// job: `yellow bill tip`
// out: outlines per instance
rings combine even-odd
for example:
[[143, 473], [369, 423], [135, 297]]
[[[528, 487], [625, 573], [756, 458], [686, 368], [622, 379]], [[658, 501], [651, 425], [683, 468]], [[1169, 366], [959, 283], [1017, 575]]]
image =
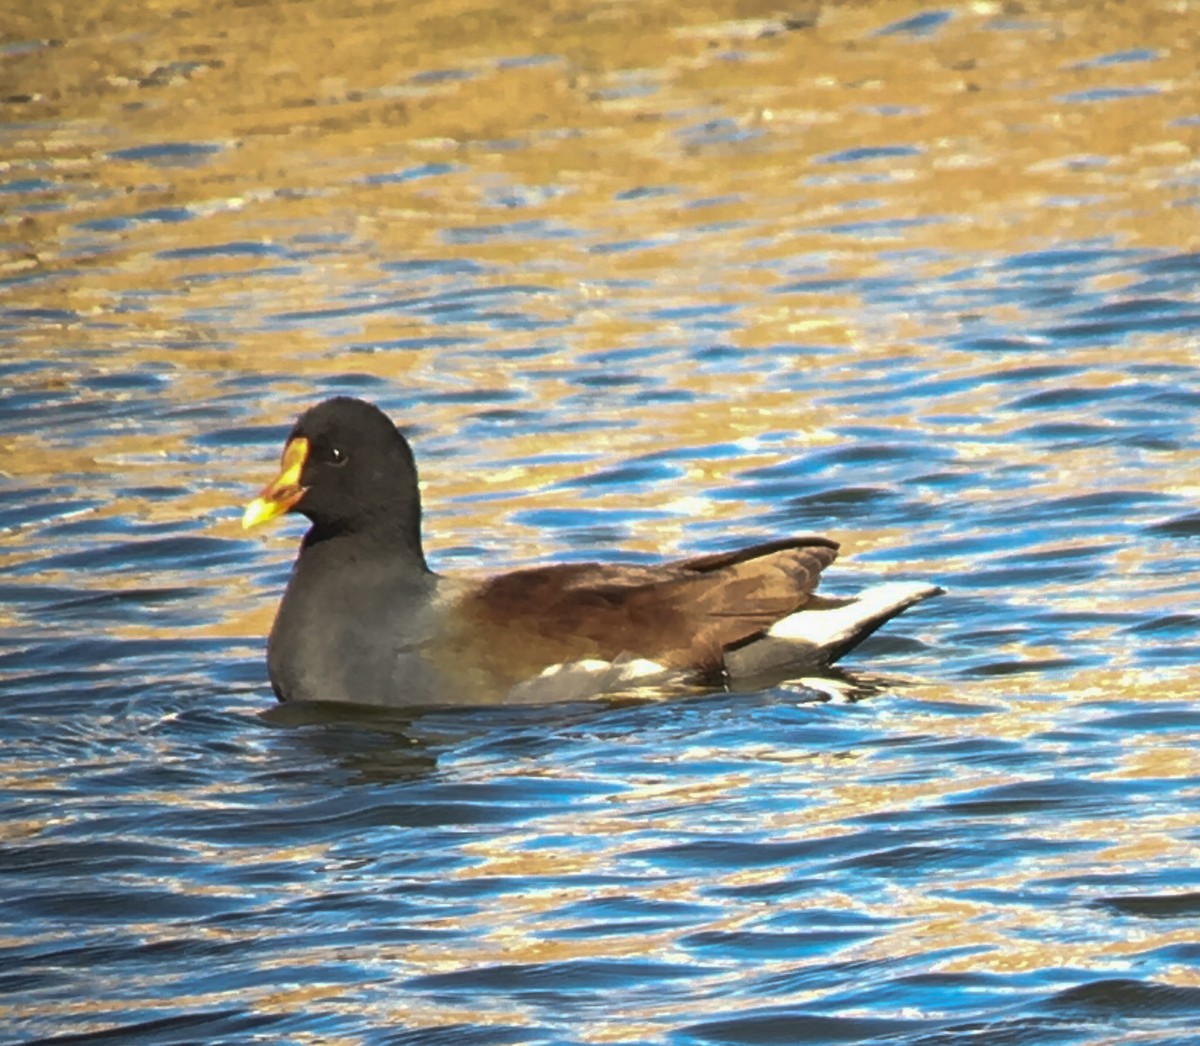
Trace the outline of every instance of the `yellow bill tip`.
[[242, 529], [248, 529], [274, 519], [287, 512], [302, 498], [307, 488], [300, 485], [300, 479], [309, 451], [309, 440], [299, 437], [288, 442], [283, 453], [279, 475], [246, 507], [242, 519]]
[[269, 521], [287, 510], [280, 507], [280, 503], [260, 496], [256, 498], [247, 505], [242, 517], [242, 529], [248, 529]]

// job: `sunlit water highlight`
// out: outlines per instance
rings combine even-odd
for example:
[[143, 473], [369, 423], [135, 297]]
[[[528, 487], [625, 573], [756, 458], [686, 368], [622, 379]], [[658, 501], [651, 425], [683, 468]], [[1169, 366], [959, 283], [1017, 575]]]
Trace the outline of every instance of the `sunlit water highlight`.
[[[504, 7], [284, 5], [191, 9], [99, 5], [87, 30], [35, 5], [4, 28], [0, 275], [0, 686], [0, 1038], [7, 1042], [274, 1043], [1192, 1043], [1200, 1020], [1200, 758], [1197, 754], [1200, 349], [1195, 14], [1175, 5], [914, 8], [904, 4], [813, 6], [781, 20], [742, 8], [570, 5], [509, 20]], [[653, 703], [393, 715], [275, 707], [261, 649], [299, 532], [285, 525], [261, 540], [238, 530], [239, 507], [268, 476], [295, 412], [335, 391], [373, 398], [405, 425], [422, 461], [430, 558], [443, 570], [479, 571], [563, 558], [658, 558], [814, 530], [844, 543], [826, 588], [849, 592], [877, 578], [935, 580], [949, 591], [893, 623], [844, 664], [840, 702], [806, 684]]]

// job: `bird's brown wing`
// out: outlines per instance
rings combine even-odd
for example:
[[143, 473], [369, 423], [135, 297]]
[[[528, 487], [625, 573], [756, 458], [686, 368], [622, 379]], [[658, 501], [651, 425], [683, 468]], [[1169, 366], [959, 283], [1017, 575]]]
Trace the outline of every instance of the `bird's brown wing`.
[[780, 619], [806, 605], [817, 585], [820, 573], [836, 556], [837, 544], [824, 538], [798, 538], [653, 566], [589, 563], [527, 568], [487, 579], [464, 595], [458, 614], [476, 636], [489, 636], [486, 650], [471, 641], [470, 657], [486, 663], [490, 671], [517, 680], [540, 673], [547, 666], [591, 658], [609, 661], [622, 656], [642, 658], [702, 677], [719, 677], [725, 649], [762, 634]]

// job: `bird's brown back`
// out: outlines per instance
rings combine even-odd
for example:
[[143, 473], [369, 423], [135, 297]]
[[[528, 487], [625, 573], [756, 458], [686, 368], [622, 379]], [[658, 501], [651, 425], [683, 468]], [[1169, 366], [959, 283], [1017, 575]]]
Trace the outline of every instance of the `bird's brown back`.
[[821, 571], [836, 558], [837, 544], [821, 537], [786, 539], [739, 550], [649, 566], [593, 563], [556, 565], [524, 569], [486, 579], [466, 592], [456, 611], [461, 627], [452, 641], [452, 657], [462, 657], [494, 677], [515, 682], [539, 674], [545, 667], [589, 658], [610, 661], [623, 655], [641, 658], [706, 679], [718, 679], [722, 673], [724, 651], [764, 633], [776, 622], [806, 605], [816, 588]]

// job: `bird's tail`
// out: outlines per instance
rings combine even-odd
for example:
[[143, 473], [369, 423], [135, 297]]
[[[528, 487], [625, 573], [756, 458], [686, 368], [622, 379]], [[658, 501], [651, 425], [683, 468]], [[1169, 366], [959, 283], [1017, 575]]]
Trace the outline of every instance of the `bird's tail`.
[[842, 600], [823, 599], [777, 622], [767, 633], [737, 649], [727, 651], [725, 663], [731, 677], [747, 678], [829, 666], [889, 620], [913, 605], [944, 591], [936, 585], [914, 582], [888, 582], [867, 588], [854, 598]]

